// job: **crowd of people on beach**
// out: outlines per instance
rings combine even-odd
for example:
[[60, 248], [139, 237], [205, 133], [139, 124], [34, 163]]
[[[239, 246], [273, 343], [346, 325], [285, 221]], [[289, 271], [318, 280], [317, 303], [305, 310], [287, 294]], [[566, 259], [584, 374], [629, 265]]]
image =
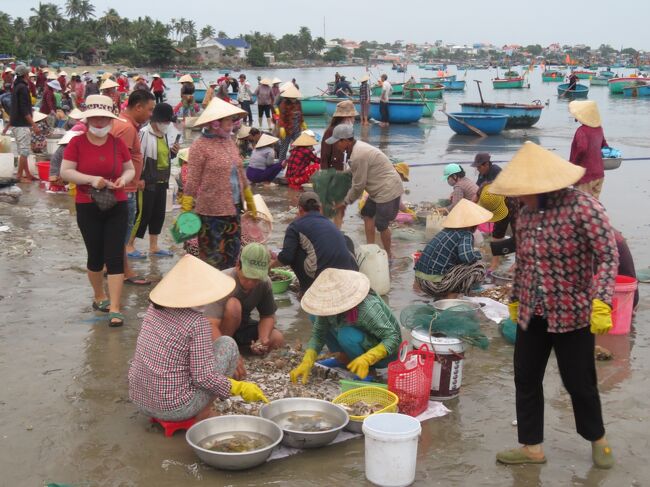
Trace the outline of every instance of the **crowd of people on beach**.
[[[238, 82], [228, 75], [211, 84], [202, 107], [196, 107], [194, 81], [190, 75], [181, 76], [181, 101], [176, 108], [164, 102], [166, 85], [157, 73], [149, 85], [141, 76], [132, 87], [124, 74], [80, 75], [19, 66], [3, 75], [4, 90], [10, 94], [10, 123], [18, 152], [18, 177], [23, 183], [33, 180], [26, 161], [34, 146], [31, 137], [62, 124], [67, 130], [50, 162], [50, 187], [74, 186], [77, 224], [87, 251], [87, 272], [92, 291], [92, 309], [107, 313], [109, 327], [125, 325], [121, 300], [124, 283], [145, 287], [153, 283], [131, 270], [128, 260], [175, 255], [159, 245], [173, 163], [180, 160], [181, 215], [190, 214], [200, 223], [194, 239], [185, 243], [185, 254], [150, 292], [129, 375], [129, 395], [135, 406], [148, 416], [169, 422], [210, 417], [213, 399], [239, 395], [246, 401], [267, 401], [258, 385], [245, 381], [246, 367], [241, 352], [263, 355], [285, 344], [278, 325], [269, 269], [288, 265], [298, 278], [301, 306], [311, 322], [311, 336], [300, 365], [291, 372], [291, 380], [306, 383], [324, 345], [335, 357], [335, 366], [346, 368], [361, 380], [396, 359], [402, 332], [391, 307], [371, 289], [369, 278], [360, 272], [353, 241], [341, 231], [342, 221], [359, 200], [367, 244], [374, 244], [377, 234], [389, 261], [394, 257], [391, 229], [400, 212], [409, 211], [402, 199], [409, 176], [408, 164], [395, 164], [381, 150], [355, 137], [356, 118], [368, 124], [368, 76], [361, 77], [361, 113], [357, 113], [345, 77], [336, 79], [335, 94], [342, 97], [321, 140], [306, 125], [295, 80], [283, 84], [279, 79], [260, 78], [255, 91], [242, 73]], [[514, 356], [519, 447], [499, 453], [496, 459], [505, 464], [544, 463], [542, 380], [551, 349], [555, 351], [562, 380], [572, 399], [578, 434], [592, 443], [592, 459], [597, 467], [609, 468], [615, 463], [604, 429], [594, 363], [594, 336], [609, 332], [615, 278], [622, 268], [635, 272], [629, 258], [619, 264], [619, 248], [626, 249], [598, 199], [605, 179], [601, 149], [607, 146], [595, 101], [572, 101], [568, 108], [579, 124], [567, 159], [527, 141], [503, 169], [494, 163], [489, 153], [477, 153], [473, 165], [479, 175], [474, 182], [460, 164], [445, 165], [442, 175], [452, 191], [437, 209], [440, 226], [413, 267], [417, 290], [435, 298], [469, 295], [498, 269], [504, 248], [516, 254], [509, 311], [518, 328]], [[245, 238], [244, 222], [267, 218], [253, 193], [257, 185], [279, 183], [299, 193], [297, 218], [287, 227], [282, 248], [277, 253]], [[474, 242], [479, 232], [491, 236], [492, 258], [488, 264]], [[381, 100], [385, 105], [392, 93], [389, 80], [381, 76]], [[138, 251], [135, 243], [149, 234], [149, 252]], [[187, 147], [184, 128], [201, 130]], [[254, 97], [258, 105], [258, 127], [254, 127], [251, 106]], [[387, 125], [386, 104], [382, 109], [382, 124]], [[236, 86], [238, 102], [230, 97]]]

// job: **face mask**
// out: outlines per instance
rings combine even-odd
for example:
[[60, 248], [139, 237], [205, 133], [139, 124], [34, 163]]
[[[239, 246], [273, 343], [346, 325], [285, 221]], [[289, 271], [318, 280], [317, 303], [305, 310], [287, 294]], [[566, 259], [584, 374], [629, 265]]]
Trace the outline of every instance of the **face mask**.
[[97, 137], [102, 138], [108, 135], [111, 129], [110, 125], [107, 126], [102, 128], [98, 128], [93, 126], [88, 126], [88, 131], [92, 134]]
[[168, 133], [170, 128], [171, 123], [157, 123], [158, 130], [164, 134]]

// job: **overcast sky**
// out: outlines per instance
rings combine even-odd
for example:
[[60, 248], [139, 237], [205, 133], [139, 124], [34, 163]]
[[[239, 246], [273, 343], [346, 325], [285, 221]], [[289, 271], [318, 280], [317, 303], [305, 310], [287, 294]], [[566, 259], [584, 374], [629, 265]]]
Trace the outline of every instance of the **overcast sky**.
[[[270, 32], [276, 35], [296, 32], [299, 26], [307, 25], [314, 36], [323, 34], [323, 19], [328, 39], [339, 37], [356, 40], [376, 40], [382, 42], [402, 40], [419, 42], [441, 40], [452, 43], [469, 44], [476, 42], [489, 42], [499, 45], [510, 43], [547, 45], [554, 42], [565, 44], [587, 44], [597, 48], [602, 42], [616, 48], [629, 47], [650, 51], [650, 37], [648, 33], [650, 14], [650, 0], [632, 0], [619, 4], [610, 0], [591, 0], [587, 2], [568, 0], [548, 0], [537, 2], [522, 0], [462, 0], [458, 1], [424, 0], [334, 0], [307, 1], [287, 0], [240, 0], [230, 1], [208, 0], [157, 0], [153, 1], [121, 0], [91, 0], [99, 16], [109, 8], [115, 8], [121, 15], [133, 18], [147, 15], [168, 23], [171, 18], [184, 17], [195, 21], [200, 28], [207, 24], [232, 36], [253, 31]], [[38, 2], [34, 0], [0, 0], [0, 9], [12, 16], [28, 17]], [[51, 0], [62, 7], [66, 0]]]

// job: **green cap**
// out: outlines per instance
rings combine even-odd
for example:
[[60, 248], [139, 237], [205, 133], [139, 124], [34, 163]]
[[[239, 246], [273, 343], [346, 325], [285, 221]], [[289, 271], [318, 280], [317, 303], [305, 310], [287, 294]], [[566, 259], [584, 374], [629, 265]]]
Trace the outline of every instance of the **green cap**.
[[462, 169], [460, 165], [455, 163], [452, 163], [445, 166], [444, 171], [443, 180], [447, 180], [449, 176], [456, 174], [462, 171]]
[[250, 243], [243, 248], [240, 258], [241, 264], [241, 269], [244, 276], [249, 279], [263, 280], [267, 278], [269, 269], [270, 259], [269, 253], [265, 246], [259, 243]]

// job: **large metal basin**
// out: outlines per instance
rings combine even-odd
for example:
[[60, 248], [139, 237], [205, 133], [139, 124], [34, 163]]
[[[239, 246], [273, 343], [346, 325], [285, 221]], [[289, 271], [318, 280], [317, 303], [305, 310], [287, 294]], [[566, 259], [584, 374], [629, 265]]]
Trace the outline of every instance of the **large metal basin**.
[[336, 426], [329, 430], [317, 432], [309, 432], [292, 430], [283, 428], [284, 436], [282, 440], [282, 444], [294, 448], [304, 449], [321, 447], [330, 443], [337, 437], [339, 433], [349, 422], [349, 417], [347, 412], [341, 407], [330, 402], [322, 400], [309, 398], [287, 398], [274, 401], [262, 407], [259, 413], [261, 417], [271, 420], [287, 413], [298, 411], [312, 411], [315, 413], [323, 413], [336, 419]]
[[462, 305], [464, 310], [459, 310], [459, 312], [467, 312], [478, 311], [481, 306], [477, 303], [462, 299], [441, 299], [433, 302], [433, 307], [439, 311], [443, 311], [449, 308]]
[[[207, 464], [219, 469], [230, 470], [241, 470], [251, 468], [264, 463], [271, 454], [273, 450], [282, 440], [283, 432], [275, 423], [266, 419], [254, 416], [238, 415], [229, 415], [205, 419], [195, 424], [186, 433], [186, 440], [200, 459]], [[258, 433], [271, 438], [272, 442], [269, 446], [248, 452], [236, 453], [217, 452], [202, 448], [198, 445], [208, 437], [228, 432], [247, 433]]]

